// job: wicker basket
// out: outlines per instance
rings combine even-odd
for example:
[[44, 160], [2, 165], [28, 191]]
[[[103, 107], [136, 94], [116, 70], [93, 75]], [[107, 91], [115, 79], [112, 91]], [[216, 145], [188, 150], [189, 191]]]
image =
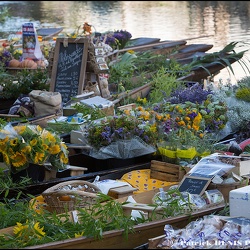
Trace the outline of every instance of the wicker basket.
[[51, 212], [62, 213], [89, 206], [95, 203], [97, 199], [97, 193], [101, 191], [97, 186], [89, 182], [80, 180], [74, 181], [68, 181], [60, 183], [44, 191], [42, 194], [48, 206], [48, 208]]

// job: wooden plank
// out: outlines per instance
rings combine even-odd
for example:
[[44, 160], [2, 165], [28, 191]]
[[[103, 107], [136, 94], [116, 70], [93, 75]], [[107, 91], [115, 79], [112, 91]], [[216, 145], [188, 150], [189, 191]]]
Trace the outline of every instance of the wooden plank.
[[0, 117], [15, 118], [20, 118], [20, 115], [4, 114], [0, 114]]
[[139, 189], [135, 188], [134, 188], [130, 186], [126, 185], [122, 186], [113, 188], [110, 188], [108, 192], [108, 195], [116, 199], [124, 197], [128, 197], [129, 195], [133, 195], [133, 192]]
[[154, 215], [154, 219], [158, 219], [157, 218], [159, 219], [163, 217], [159, 217], [158, 218], [159, 214], [156, 213], [159, 212], [161, 213], [160, 216], [162, 216], [163, 207], [159, 206], [158, 207], [147, 205], [149, 204], [139, 203], [129, 203], [127, 204], [122, 205], [123, 210], [125, 215], [130, 216], [132, 211], [132, 210], [136, 210], [144, 212], [148, 218], [152, 217], [153, 213], [155, 213]]
[[114, 105], [115, 105], [125, 98], [130, 97], [132, 99], [136, 99], [138, 97], [142, 98], [146, 96], [150, 91], [152, 83], [148, 83], [144, 85], [139, 87], [132, 90], [127, 93], [128, 92], [122, 92], [122, 93], [118, 95], [117, 99], [116, 99], [112, 101]]
[[208, 37], [213, 36], [211, 35], [202, 35], [204, 36], [193, 37], [185, 39], [173, 41], [174, 40], [161, 41], [156, 43], [146, 44], [148, 45], [135, 46], [127, 47], [121, 50], [117, 50], [115, 53], [125, 52], [132, 49], [133, 50], [138, 50], [146, 48], [152, 48], [156, 46], [160, 46], [168, 44], [176, 44], [173, 46], [179, 45], [183, 45], [187, 43], [187, 40], [193, 40]]
[[177, 52], [179, 53], [174, 53], [168, 56], [169, 59], [176, 59], [178, 61], [181, 59], [193, 57], [192, 58], [195, 56], [198, 57], [202, 57], [206, 55], [206, 53], [205, 52], [201, 52], [197, 51], [198, 52], [191, 52], [181, 53]]

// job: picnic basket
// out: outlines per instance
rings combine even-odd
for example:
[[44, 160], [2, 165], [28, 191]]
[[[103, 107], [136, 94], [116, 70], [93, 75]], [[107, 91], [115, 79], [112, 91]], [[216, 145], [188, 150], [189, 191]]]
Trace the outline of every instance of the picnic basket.
[[60, 183], [49, 188], [42, 193], [44, 199], [48, 206], [49, 211], [58, 213], [62, 213], [85, 207], [90, 206], [96, 202], [97, 198], [97, 193], [101, 191], [97, 186], [87, 181], [79, 180], [73, 181], [68, 181]]

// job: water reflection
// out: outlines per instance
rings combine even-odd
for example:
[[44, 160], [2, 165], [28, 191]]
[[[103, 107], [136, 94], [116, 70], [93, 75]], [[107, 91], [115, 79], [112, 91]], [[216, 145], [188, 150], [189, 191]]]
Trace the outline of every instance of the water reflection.
[[[8, 19], [6, 23], [0, 24], [0, 36], [4, 37], [8, 34], [19, 29], [23, 23], [32, 20], [39, 26], [51, 27], [60, 26], [64, 28], [64, 32], [70, 33], [86, 21], [94, 26], [95, 30], [99, 32], [104, 32], [110, 30], [123, 29], [127, 30], [132, 34], [132, 38], [141, 37], [152, 37], [159, 38], [163, 40], [172, 40], [189, 39], [187, 43], [201, 43], [212, 44], [213, 48], [209, 52], [219, 51], [231, 42], [236, 41], [248, 42], [250, 35], [250, 1], [59, 1], [1, 1], [0, 6], [8, 6], [12, 17]], [[236, 75], [235, 80], [246, 75], [238, 63], [234, 63], [233, 66]], [[228, 78], [229, 74], [227, 70], [223, 70], [219, 77]], [[249, 57], [250, 52], [247, 52], [247, 57]], [[207, 36], [202, 39], [201, 36]]]

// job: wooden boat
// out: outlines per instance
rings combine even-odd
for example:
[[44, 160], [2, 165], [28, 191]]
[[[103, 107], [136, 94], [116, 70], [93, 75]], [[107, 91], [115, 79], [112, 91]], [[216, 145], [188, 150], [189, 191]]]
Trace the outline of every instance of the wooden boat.
[[42, 41], [47, 41], [49, 40], [54, 38], [52, 37], [55, 37], [60, 33], [64, 30], [63, 29], [62, 27], [57, 27], [59, 28], [40, 28], [35, 31], [37, 31], [37, 35], [42, 37]]
[[[220, 69], [221, 70], [227, 67], [227, 65], [225, 65], [224, 60], [218, 60], [220, 61], [208, 63], [201, 66], [197, 66], [193, 68], [192, 69], [192, 74], [188, 75], [187, 74], [184, 78], [185, 81], [192, 81], [199, 82], [203, 79], [207, 79], [210, 76], [214, 76], [220, 73]], [[229, 61], [227, 62], [231, 62], [229, 63], [232, 64], [238, 61], [236, 58], [225, 58], [227, 57], [223, 58]], [[187, 60], [187, 59], [188, 58], [184, 59]]]
[[[6, 196], [5, 190], [0, 190], [0, 201], [2, 201], [6, 198], [11, 199], [20, 196], [20, 199], [27, 198], [27, 193], [35, 196], [40, 194], [47, 189], [61, 182], [77, 180], [83, 180], [93, 182], [97, 175], [102, 179], [104, 178], [117, 179], [121, 178], [123, 174], [133, 170], [144, 169], [150, 169], [150, 162], [144, 162], [146, 163], [141, 163], [123, 166], [117, 166], [116, 168], [112, 167], [97, 171], [91, 171], [87, 168], [85, 168], [84, 173], [71, 176], [71, 170], [69, 169], [61, 172], [57, 172], [55, 178], [41, 182], [36, 183], [18, 187], [10, 188], [8, 189], [8, 193]], [[81, 171], [81, 167], [79, 170]]]
[[[180, 72], [180, 77], [176, 80], [187, 82], [197, 82], [201, 83], [209, 77], [213, 78], [215, 75], [219, 74], [222, 69], [229, 67], [234, 63], [242, 59], [243, 54], [239, 53], [237, 54], [232, 53], [232, 47], [236, 45], [232, 43], [227, 46], [228, 51], [224, 49], [218, 52], [210, 53], [209, 54], [209, 50], [214, 46], [210, 44], [187, 44], [187, 40], [196, 39], [194, 38], [186, 39], [186, 40], [170, 41], [160, 41], [153, 43], [146, 43], [147, 39], [143, 38], [136, 38], [135, 41], [135, 45], [126, 47], [124, 49], [116, 51], [112, 54], [112, 59], [117, 61], [118, 54], [133, 50], [137, 52], [142, 52], [149, 51], [153, 53], [158, 54], [165, 55], [167, 59], [173, 59], [182, 65], [187, 65], [189, 64], [194, 65], [190, 68], [189, 73]], [[129, 97], [135, 100], [138, 96], [143, 98], [147, 96], [151, 89], [150, 79], [154, 72], [148, 74], [149, 81], [144, 86], [138, 87], [129, 91], [123, 93], [119, 93], [116, 97], [117, 99], [113, 100], [114, 102], [119, 104], [122, 99]], [[132, 82], [136, 82], [136, 76], [135, 79], [132, 79]], [[144, 40], [146, 44], [142, 44]]]
[[[202, 55], [213, 47], [213, 45], [205, 44], [187, 44], [187, 40], [197, 39], [197, 37], [184, 40], [180, 40], [174, 41], [171, 40], [161, 41], [157, 38], [150, 38], [140, 37], [142, 38], [131, 39], [128, 46], [120, 50], [116, 50], [110, 54], [111, 60], [117, 60], [118, 56], [122, 53], [132, 50], [138, 52], [142, 52], [149, 51], [156, 54], [166, 55], [166, 58], [180, 60], [185, 60], [185, 58], [189, 57], [196, 55], [195, 53], [202, 53]], [[149, 82], [144, 85], [125, 92], [119, 94], [114, 98], [112, 100], [115, 104], [119, 104], [123, 99], [128, 97], [132, 99], [136, 99], [138, 97], [142, 98], [146, 97], [149, 93], [151, 89], [151, 83]], [[198, 68], [183, 76], [178, 78], [179, 81], [201, 81], [202, 79], [206, 79], [209, 74], [209, 71], [206, 71], [202, 68]], [[153, 73], [149, 73], [147, 77], [149, 80]], [[136, 82], [137, 77], [135, 77], [130, 81]], [[207, 36], [202, 36], [198, 38], [206, 37]], [[219, 71], [215, 73], [219, 73]], [[202, 74], [199, 73], [202, 72]]]
[[[139, 38], [135, 39], [134, 45], [125, 48], [117, 52], [118, 54], [129, 50], [142, 51], [150, 51], [157, 54], [166, 55], [168, 59], [174, 59], [182, 65], [191, 63], [195, 59], [200, 58], [213, 53], [205, 53], [211, 49], [212, 49], [213, 45], [209, 44], [187, 44], [187, 40], [198, 39], [195, 37], [190, 39], [175, 41], [168, 40], [166, 41], [159, 41], [155, 43], [147, 43], [147, 38]], [[207, 63], [203, 63], [202, 66], [196, 66], [191, 69], [192, 73], [178, 79], [182, 80], [195, 81], [200, 82], [210, 76], [218, 74], [220, 71], [228, 66], [225, 63], [226, 59], [231, 64], [241, 59], [243, 55], [236, 57], [230, 57], [230, 55], [224, 52], [221, 55], [222, 60], [210, 59]], [[205, 36], [201, 36], [200, 38]]]
[[160, 42], [161, 39], [159, 38], [152, 38], [144, 37], [140, 37], [138, 38], [130, 39], [130, 40], [126, 46], [126, 48], [144, 45], [147, 45], [156, 43]]
[[[148, 242], [148, 239], [155, 237], [164, 233], [164, 226], [167, 224], [180, 228], [186, 226], [190, 222], [198, 219], [204, 216], [219, 212], [224, 209], [225, 205], [226, 204], [223, 203], [193, 212], [178, 216], [170, 217], [163, 219], [154, 220], [150, 222], [144, 223], [139, 224], [133, 227], [134, 231], [129, 233], [127, 239], [124, 234], [124, 230], [113, 230], [104, 232], [102, 239], [98, 240], [91, 237], [83, 237], [68, 239], [65, 240], [27, 247], [25, 249], [82, 249], [133, 249]], [[145, 192], [132, 196], [137, 201], [144, 201], [145, 205], [151, 203], [152, 197], [160, 190], [158, 189]], [[124, 202], [127, 198], [123, 198], [116, 200], [119, 202]], [[163, 188], [166, 190], [168, 187]], [[153, 208], [151, 206], [151, 211]], [[139, 209], [143, 209], [142, 207]]]
[[[63, 31], [63, 28], [61, 27], [57, 27], [59, 28], [38, 28], [36, 31], [38, 36], [40, 36], [42, 41], [45, 42], [50, 40], [57, 36], [57, 35]], [[15, 49], [16, 48], [22, 48], [22, 42], [21, 39], [18, 43], [13, 45]], [[9, 43], [8, 39], [7, 38], [5, 39], [0, 39], [0, 45], [1, 47], [3, 43]], [[18, 32], [18, 34], [21, 34], [21, 32]], [[8, 49], [8, 46], [7, 47]]]
[[23, 248], [26, 249], [89, 249], [133, 249], [148, 242], [148, 239], [164, 234], [164, 226], [167, 224], [177, 227], [185, 227], [188, 223], [192, 221], [200, 218], [206, 215], [209, 215], [223, 210], [224, 204], [216, 207], [201, 211], [193, 213], [189, 215], [178, 216], [167, 219], [145, 223], [139, 224], [141, 225], [134, 226], [134, 232], [128, 234], [128, 239], [126, 239], [123, 233], [123, 230], [115, 230], [104, 232], [102, 240], [95, 240], [92, 238], [82, 237], [73, 239], [69, 239], [61, 241], [49, 243]]
[[[24, 248], [27, 249], [96, 249], [133, 249], [148, 242], [148, 239], [164, 234], [164, 226], [167, 224], [180, 228], [186, 226], [190, 222], [198, 219], [206, 215], [214, 214], [218, 213], [224, 209], [226, 205], [225, 203], [218, 203], [199, 210], [186, 212], [185, 214], [166, 218], [158, 217], [149, 222], [139, 224], [133, 227], [133, 232], [129, 232], [127, 239], [124, 234], [124, 230], [114, 230], [103, 232], [102, 239], [95, 239], [92, 237], [84, 237], [67, 239], [63, 240]], [[155, 194], [159, 192], [159, 189], [156, 189], [144, 192], [133, 195], [134, 200], [136, 201], [138, 205], [123, 204], [124, 214], [131, 214], [131, 209], [139, 210], [149, 214], [153, 212], [154, 207], [150, 205]], [[13, 227], [8, 228], [2, 229], [1, 228], [0, 233], [13, 233]], [[124, 203], [127, 199], [127, 197], [123, 197], [116, 200], [117, 202]], [[168, 190], [170, 186], [166, 186], [162, 189]], [[71, 211], [72, 215], [75, 211]]]

